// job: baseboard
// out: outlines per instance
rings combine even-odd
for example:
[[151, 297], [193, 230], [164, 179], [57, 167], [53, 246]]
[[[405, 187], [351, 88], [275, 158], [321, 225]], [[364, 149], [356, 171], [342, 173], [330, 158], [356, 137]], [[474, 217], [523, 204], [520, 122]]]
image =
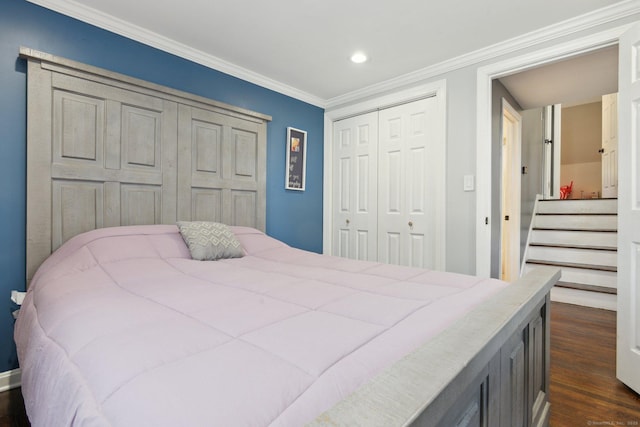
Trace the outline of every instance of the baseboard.
[[617, 311], [617, 295], [600, 293], [574, 289], [555, 287], [551, 289], [551, 300], [557, 302], [565, 303], [615, 311]]
[[20, 368], [12, 370], [3, 372], [0, 373], [0, 392], [7, 391], [11, 389], [21, 387], [21, 372]]

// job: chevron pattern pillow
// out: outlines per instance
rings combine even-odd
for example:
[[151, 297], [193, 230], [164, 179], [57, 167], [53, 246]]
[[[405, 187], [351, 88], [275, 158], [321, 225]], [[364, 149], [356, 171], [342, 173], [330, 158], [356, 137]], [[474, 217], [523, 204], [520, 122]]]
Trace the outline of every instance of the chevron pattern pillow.
[[179, 221], [177, 225], [182, 236], [190, 251], [192, 258], [196, 260], [215, 260], [227, 258], [237, 258], [245, 256], [242, 246], [228, 226], [221, 223], [202, 221], [195, 221], [191, 222], [183, 221]]

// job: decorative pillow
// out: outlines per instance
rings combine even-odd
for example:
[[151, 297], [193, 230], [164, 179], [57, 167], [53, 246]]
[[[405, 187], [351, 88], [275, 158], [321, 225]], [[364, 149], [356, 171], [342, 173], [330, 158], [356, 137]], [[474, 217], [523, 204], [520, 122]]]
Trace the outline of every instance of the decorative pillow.
[[179, 221], [177, 225], [182, 236], [190, 251], [192, 258], [196, 260], [216, 260], [226, 258], [238, 258], [244, 256], [244, 252], [240, 243], [227, 225], [221, 223], [202, 221], [195, 221], [191, 222], [183, 221]]

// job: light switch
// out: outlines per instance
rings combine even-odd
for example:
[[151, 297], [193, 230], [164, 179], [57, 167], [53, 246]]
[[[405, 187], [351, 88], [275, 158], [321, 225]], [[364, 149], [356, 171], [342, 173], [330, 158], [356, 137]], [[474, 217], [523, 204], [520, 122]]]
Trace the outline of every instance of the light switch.
[[464, 175], [464, 180], [463, 189], [465, 192], [474, 191], [475, 186], [474, 183], [474, 175]]

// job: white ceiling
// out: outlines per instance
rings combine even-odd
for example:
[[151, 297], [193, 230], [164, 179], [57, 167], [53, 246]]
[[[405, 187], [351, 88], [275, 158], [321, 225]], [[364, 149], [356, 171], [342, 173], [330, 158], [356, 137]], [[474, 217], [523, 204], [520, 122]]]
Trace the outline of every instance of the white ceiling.
[[617, 92], [618, 84], [618, 46], [612, 46], [594, 52], [501, 78], [503, 84], [524, 110], [554, 104], [561, 104], [565, 107], [599, 101], [602, 95]]
[[[438, 1], [416, 0], [285, 0], [265, 1], [219, 0], [77, 0], [27, 0], [156, 46], [174, 46], [174, 51], [185, 51], [190, 59], [205, 58], [200, 62], [207, 63], [212, 59], [225, 66], [218, 69], [256, 81], [265, 81], [288, 88], [288, 92], [298, 92], [301, 99], [318, 100], [318, 104], [457, 58], [529, 33], [535, 32], [605, 7], [627, 3], [631, 0], [454, 0]], [[355, 50], [365, 51], [371, 60], [357, 66], [348, 60]]]

